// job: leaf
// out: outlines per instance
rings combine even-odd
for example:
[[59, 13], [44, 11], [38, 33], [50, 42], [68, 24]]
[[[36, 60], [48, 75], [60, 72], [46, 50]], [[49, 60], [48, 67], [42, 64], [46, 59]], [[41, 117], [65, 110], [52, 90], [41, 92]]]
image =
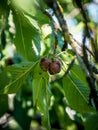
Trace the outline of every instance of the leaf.
[[[13, 115], [14, 119], [18, 122], [19, 126], [22, 126], [20, 127], [24, 130], [30, 129], [30, 124], [32, 119], [29, 115], [28, 117], [28, 112], [30, 108], [27, 106], [27, 102], [26, 102], [24, 98], [26, 97], [21, 97], [23, 98], [22, 101], [19, 101], [16, 96], [14, 99], [14, 108]], [[26, 105], [23, 105], [23, 103], [26, 104]], [[27, 123], [24, 123], [25, 122]]]
[[71, 70], [71, 75], [75, 78], [79, 80], [84, 84], [86, 84], [84, 85], [88, 87], [88, 84], [86, 80], [86, 77], [81, 68], [78, 64], [74, 64]]
[[[76, 64], [74, 64], [70, 72], [71, 72], [71, 76], [73, 79], [76, 85], [77, 84], [77, 86], [80, 86], [80, 84], [81, 84], [80, 90], [83, 91], [84, 94], [87, 100], [87, 101], [89, 100], [89, 93], [90, 93], [90, 89], [89, 90], [88, 84], [86, 80], [85, 74], [83, 72], [79, 65]], [[84, 87], [81, 86], [83, 85]], [[82, 83], [82, 84], [81, 83]]]
[[42, 25], [47, 23], [48, 21], [49, 23], [49, 18], [45, 15], [43, 13], [40, 8], [40, 7], [43, 8], [46, 6], [43, 1], [44, 0], [32, 0], [34, 1], [30, 0], [26, 1], [22, 0], [16, 0], [18, 1], [14, 0], [9, 0], [10, 2], [9, 1], [10, 5], [18, 6], [17, 7], [17, 8], [25, 11], [24, 15], [25, 13], [27, 15], [29, 19], [33, 19], [29, 21], [32, 21], [33, 23], [32, 24], [36, 27], [38, 27], [38, 25], [42, 26]]
[[85, 125], [85, 130], [98, 130], [98, 114], [94, 115], [92, 115], [88, 116], [87, 120], [86, 121], [84, 127]]
[[0, 105], [1, 103], [0, 108], [0, 118], [8, 109], [8, 96], [6, 95], [0, 95]]
[[[34, 49], [33, 47], [32, 49], [32, 43], [33, 38], [33, 37], [37, 38], [39, 34], [38, 33], [37, 29], [36, 29], [32, 26], [30, 24], [23, 16], [19, 16], [18, 14], [18, 18], [16, 15], [14, 18], [16, 27], [16, 31], [15, 44], [18, 52], [27, 60], [32, 60], [30, 61], [34, 60], [32, 61], [36, 60], [36, 53]], [[37, 42], [35, 43], [33, 43], [34, 44], [36, 45], [36, 43], [40, 46], [41, 45]]]
[[9, 93], [16, 93], [24, 82], [27, 77], [33, 70], [33, 69], [37, 63], [36, 61], [35, 63], [29, 62], [25, 63], [27, 62], [22, 62], [24, 63], [14, 65], [7, 67], [7, 72], [10, 72], [8, 73], [12, 76], [10, 76], [11, 80], [9, 84], [6, 86], [5, 85], [4, 92], [4, 93], [8, 94]]
[[33, 95], [33, 105], [37, 107], [39, 111], [44, 115], [42, 115], [42, 119], [43, 125], [48, 129], [46, 130], [50, 130], [49, 114], [48, 109], [48, 100], [49, 94], [48, 89], [49, 85], [48, 87], [49, 78], [48, 74], [46, 72], [42, 72], [44, 73], [38, 78], [33, 79], [32, 85]]
[[[41, 10], [41, 8], [44, 8], [45, 10], [46, 6], [43, 1], [44, 0], [34, 0], [33, 3], [33, 10], [32, 11], [33, 15], [35, 16], [38, 23], [38, 25], [42, 26], [43, 25], [49, 23], [50, 19], [49, 21], [49, 17], [46, 16]], [[33, 13], [33, 12], [34, 12], [35, 13]], [[40, 16], [40, 17], [39, 18], [39, 16]]]
[[88, 99], [89, 94], [89, 90], [82, 82], [77, 79], [74, 79], [70, 74], [66, 76], [63, 80], [63, 85], [65, 93], [65, 97], [70, 107], [75, 110], [79, 112], [84, 112], [93, 111], [93, 107], [92, 109], [88, 104], [89, 104]]
[[6, 13], [8, 14], [9, 12], [9, 8], [7, 4], [7, 0], [0, 0], [0, 15], [4, 14], [3, 15]]
[[44, 112], [44, 116], [43, 114], [42, 121], [43, 125], [48, 129], [46, 130], [51, 130], [50, 122], [49, 117], [49, 113], [48, 108], [47, 106]]
[[9, 83], [10, 79], [8, 76], [6, 71], [2, 71], [0, 74], [0, 94], [3, 94], [4, 90], [4, 87]]
[[[15, 41], [15, 45], [18, 52], [23, 56], [25, 60], [35, 61], [40, 53], [41, 48], [40, 47], [40, 39], [39, 32], [38, 28], [35, 28], [34, 26], [28, 17], [27, 18], [25, 14], [24, 14], [26, 11], [25, 6], [24, 10], [22, 9], [20, 5], [21, 4], [21, 0], [20, 3], [18, 0], [17, 2], [13, 0], [13, 1], [11, 0], [10, 3], [11, 8], [12, 8], [14, 19], [16, 30]], [[36, 50], [37, 48], [37, 52], [36, 54]]]

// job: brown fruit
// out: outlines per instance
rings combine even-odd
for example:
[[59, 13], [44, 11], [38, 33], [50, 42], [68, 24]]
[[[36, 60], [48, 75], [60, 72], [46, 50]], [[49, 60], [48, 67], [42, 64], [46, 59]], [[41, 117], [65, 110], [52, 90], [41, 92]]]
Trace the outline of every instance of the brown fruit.
[[5, 60], [6, 65], [13, 65], [14, 63], [12, 58], [8, 58], [7, 60], [6, 58], [6, 62]]
[[42, 60], [41, 58], [40, 65], [40, 66], [43, 71], [47, 71], [49, 68], [49, 66], [51, 62], [48, 58], [43, 58]]
[[61, 65], [60, 61], [53, 61], [52, 63], [51, 61], [49, 68], [49, 72], [51, 75], [59, 73], [61, 70]]

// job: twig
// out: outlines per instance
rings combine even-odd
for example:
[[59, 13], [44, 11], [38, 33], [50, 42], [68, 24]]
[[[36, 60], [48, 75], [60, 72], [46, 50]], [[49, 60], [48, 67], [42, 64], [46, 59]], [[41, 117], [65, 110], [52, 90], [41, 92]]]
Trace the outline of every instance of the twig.
[[93, 66], [93, 64], [89, 62], [89, 64], [91, 68], [92, 72], [95, 72], [93, 73], [98, 74], [98, 70], [95, 66], [94, 64]]
[[66, 42], [70, 44], [74, 52], [77, 57], [77, 59], [86, 76], [87, 81], [91, 90], [90, 96], [91, 95], [90, 97], [92, 97], [94, 103], [97, 111], [98, 111], [98, 96], [95, 84], [95, 80], [94, 77], [92, 77], [91, 69], [88, 69], [88, 62], [86, 62], [86, 65], [84, 61], [78, 53], [76, 48], [74, 44], [74, 40], [72, 39], [71, 38], [69, 34], [69, 31], [67, 26], [66, 21], [64, 18], [59, 6], [59, 5], [56, 0], [52, 0], [53, 4], [53, 5], [52, 7], [57, 18], [61, 27], [63, 36]]
[[54, 47], [54, 57], [56, 55], [56, 51], [58, 43], [57, 31], [55, 29], [54, 34], [55, 38]]
[[[83, 44], [78, 42], [73, 36], [70, 32], [70, 36], [74, 41], [74, 42], [80, 46], [81, 47], [83, 47]], [[85, 45], [85, 49], [94, 57], [94, 55], [90, 49], [86, 46]]]
[[[64, 17], [62, 13], [62, 8], [60, 4], [55, 0], [51, 0], [53, 1], [53, 5], [52, 8], [59, 22], [60, 26], [62, 30], [62, 34], [64, 38], [64, 44], [62, 50], [63, 52], [67, 47], [67, 45], [70, 40], [69, 33], [66, 21], [64, 18]], [[65, 34], [65, 32], [66, 32], [66, 33]]]
[[49, 13], [49, 12], [42, 8], [40, 8], [43, 13], [47, 15], [52, 22], [53, 24], [53, 30], [55, 31], [53, 31], [55, 39], [54, 46], [54, 57], [56, 55], [56, 51], [58, 43], [57, 31], [58, 29], [55, 22], [53, 18]]
[[[49, 17], [49, 18], [52, 22], [55, 29], [57, 30], [58, 29], [62, 34], [62, 29], [59, 27], [58, 27], [53, 18], [45, 9], [41, 8], [40, 8], [43, 13]], [[81, 47], [84, 46], [76, 40], [70, 32], [69, 34], [70, 36], [74, 41], [76, 43]], [[94, 57], [94, 55], [91, 51], [87, 46], [85, 46], [86, 50]], [[64, 45], [62, 49], [62, 51], [66, 50], [64, 49], [66, 45]], [[57, 39], [57, 36], [55, 34], [55, 39]], [[63, 35], [64, 35], [64, 34], [63, 33]], [[56, 47], [56, 46], [55, 45], [55, 47]]]
[[84, 18], [85, 26], [84, 34], [83, 39], [83, 47], [82, 45], [83, 53], [83, 61], [85, 65], [87, 70], [88, 70], [89, 74], [88, 76], [86, 75], [87, 82], [89, 83], [90, 89], [91, 90], [90, 93], [90, 100], [89, 98], [90, 102], [91, 104], [93, 99], [93, 101], [95, 106], [97, 111], [98, 111], [98, 93], [96, 89], [95, 80], [95, 78], [90, 64], [89, 63], [87, 52], [85, 47], [86, 41], [87, 36], [88, 38], [92, 39], [91, 32], [89, 31], [91, 31], [88, 26], [88, 19], [83, 7], [82, 2], [80, 2], [76, 0], [76, 3], [80, 9], [83, 17]]

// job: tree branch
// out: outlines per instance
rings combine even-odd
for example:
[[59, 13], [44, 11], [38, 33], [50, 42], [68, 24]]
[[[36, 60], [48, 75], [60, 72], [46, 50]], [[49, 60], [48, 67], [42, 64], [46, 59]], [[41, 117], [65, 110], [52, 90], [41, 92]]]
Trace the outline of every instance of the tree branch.
[[[62, 34], [64, 38], [64, 41], [66, 41], [65, 44], [64, 43], [65, 47], [63, 48], [67, 47], [67, 44], [66, 43], [69, 43], [73, 50], [75, 54], [80, 65], [86, 76], [87, 81], [89, 85], [91, 91], [90, 95], [92, 96], [90, 96], [92, 99], [89, 100], [91, 101], [93, 99], [93, 101], [95, 105], [97, 112], [98, 110], [98, 96], [95, 84], [95, 79], [88, 63], [88, 60], [87, 61], [87, 62], [83, 60], [79, 54], [78, 53], [76, 48], [74, 44], [74, 40], [70, 37], [69, 31], [66, 23], [66, 20], [65, 20], [62, 12], [60, 6], [56, 0], [52, 0], [52, 9], [53, 9], [56, 16], [59, 22], [60, 26], [62, 30]], [[84, 57], [86, 53], [85, 48], [84, 47], [84, 54], [85, 52]], [[86, 59], [88, 59], [87, 57], [87, 56], [86, 54]]]

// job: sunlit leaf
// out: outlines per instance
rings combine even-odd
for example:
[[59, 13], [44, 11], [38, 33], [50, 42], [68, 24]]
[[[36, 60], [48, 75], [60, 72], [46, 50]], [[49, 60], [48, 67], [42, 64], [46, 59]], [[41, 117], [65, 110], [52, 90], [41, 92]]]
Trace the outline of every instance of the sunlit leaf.
[[[40, 53], [40, 39], [39, 32], [38, 28], [34, 27], [33, 22], [29, 19], [28, 18], [27, 16], [26, 18], [26, 14], [28, 14], [28, 12], [26, 12], [26, 6], [23, 10], [21, 7], [21, 5], [20, 7], [22, 1], [18, 2], [20, 1], [15, 2], [17, 1], [11, 1], [9, 2], [13, 12], [13, 16], [15, 24], [16, 30], [15, 41], [15, 45], [17, 50], [24, 58], [24, 59], [32, 61], [33, 59], [33, 61], [37, 59], [37, 57]], [[37, 49], [37, 53], [36, 51]], [[25, 5], [25, 2], [24, 3]], [[28, 7], [28, 4], [27, 5]], [[33, 19], [33, 16], [32, 17]]]
[[10, 78], [11, 79], [10, 83], [6, 86], [5, 85], [4, 92], [5, 93], [16, 93], [25, 81], [27, 77], [33, 70], [33, 69], [37, 63], [37, 62], [34, 63], [30, 62], [26, 62], [28, 63], [15, 64], [17, 65], [10, 66], [7, 68], [7, 72], [9, 72]]
[[43, 115], [42, 116], [42, 121], [44, 125], [47, 129], [48, 130], [50, 130], [49, 116], [48, 107], [48, 99], [49, 95], [48, 97], [49, 94], [48, 89], [49, 85], [48, 87], [49, 78], [48, 74], [44, 72], [45, 73], [41, 74], [42, 75], [38, 78], [33, 79], [32, 83], [33, 95], [33, 105], [37, 107]]

